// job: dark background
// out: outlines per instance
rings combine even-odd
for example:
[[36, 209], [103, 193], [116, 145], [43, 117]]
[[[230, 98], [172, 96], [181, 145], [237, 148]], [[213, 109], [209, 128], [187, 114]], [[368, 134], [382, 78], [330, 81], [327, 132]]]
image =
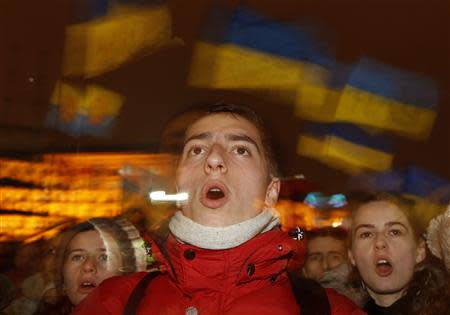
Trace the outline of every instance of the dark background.
[[[150, 55], [134, 60], [118, 69], [86, 81], [103, 85], [124, 95], [127, 99], [109, 138], [71, 137], [44, 125], [49, 105], [49, 98], [55, 81], [61, 77], [62, 51], [64, 40], [64, 28], [72, 14], [75, 0], [0, 0], [0, 155], [27, 158], [46, 152], [119, 151], [123, 150], [144, 151], [156, 151], [165, 124], [176, 112], [195, 103], [209, 101], [229, 101], [248, 104], [256, 108], [266, 119], [273, 132], [282, 172], [286, 176], [302, 173], [330, 190], [339, 190], [346, 184], [347, 176], [339, 171], [331, 169], [313, 160], [298, 156], [295, 151], [298, 134], [302, 128], [302, 121], [293, 115], [293, 107], [269, 102], [263, 98], [240, 93], [203, 91], [188, 88], [186, 83], [193, 42], [197, 37], [203, 20], [212, 1], [197, 1], [175, 0], [169, 2], [173, 20], [173, 34], [183, 40], [186, 45], [168, 47]], [[415, 164], [450, 179], [450, 110], [449, 106], [450, 40], [450, 6], [447, 0], [387, 0], [371, 1], [349, 0], [332, 1], [270, 0], [240, 1], [268, 14], [294, 23], [311, 22], [317, 26], [317, 34], [327, 42], [338, 60], [345, 63], [356, 63], [363, 55], [402, 69], [429, 76], [439, 84], [441, 95], [438, 116], [430, 138], [425, 141], [414, 141], [401, 138], [396, 139], [394, 167], [400, 167]], [[229, 6], [237, 5], [238, 1], [226, 1]]]

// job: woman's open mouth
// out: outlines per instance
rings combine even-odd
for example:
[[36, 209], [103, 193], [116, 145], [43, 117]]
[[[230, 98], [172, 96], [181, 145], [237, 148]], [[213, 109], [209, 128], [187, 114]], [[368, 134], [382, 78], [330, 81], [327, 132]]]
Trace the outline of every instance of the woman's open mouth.
[[375, 267], [375, 271], [378, 275], [382, 277], [386, 277], [390, 275], [393, 271], [393, 267], [391, 263], [386, 259], [378, 259], [376, 262]]
[[94, 289], [97, 287], [96, 283], [91, 281], [84, 281], [79, 284], [78, 292], [86, 294], [89, 293]]

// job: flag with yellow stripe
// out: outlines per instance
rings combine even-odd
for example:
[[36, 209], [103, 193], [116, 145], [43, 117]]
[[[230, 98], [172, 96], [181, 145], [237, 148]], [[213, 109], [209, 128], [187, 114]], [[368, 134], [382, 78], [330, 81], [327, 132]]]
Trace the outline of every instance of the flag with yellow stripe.
[[109, 135], [114, 122], [119, 113], [125, 99], [120, 94], [105, 88], [98, 85], [89, 85], [85, 87], [66, 82], [57, 82], [53, 91], [50, 101], [51, 105], [47, 119], [47, 125], [72, 135], [86, 135], [105, 136]]
[[167, 3], [160, 1], [146, 1], [154, 4], [141, 5], [117, 4], [109, 6], [105, 15], [95, 17], [94, 19], [70, 25], [66, 28], [63, 71], [64, 76], [74, 76], [93, 77], [117, 68], [136, 57], [150, 53], [163, 46], [173, 42], [171, 28], [171, 16]]
[[394, 132], [406, 136], [418, 139], [423, 139], [429, 136], [435, 119], [438, 102], [438, 91], [434, 81], [416, 74], [397, 69], [370, 59], [362, 59], [354, 69], [347, 84], [343, 89], [336, 108], [335, 121], [350, 122]]
[[357, 174], [365, 170], [382, 171], [390, 169], [393, 161], [392, 144], [389, 138], [381, 135], [371, 134], [352, 124], [329, 124], [307, 123], [303, 131], [299, 137], [297, 147], [297, 154], [316, 159], [332, 167], [337, 168], [351, 174]]
[[199, 40], [195, 42], [188, 81], [191, 86], [203, 88], [257, 91], [272, 91], [278, 95], [285, 93], [289, 97], [283, 97], [291, 103], [295, 102], [296, 94], [300, 84], [313, 72], [312, 68], [316, 69], [323, 68], [329, 60], [327, 53], [316, 42], [312, 35], [300, 28], [264, 15], [253, 9], [243, 6], [238, 6], [232, 11], [222, 8], [214, 7], [211, 11]]

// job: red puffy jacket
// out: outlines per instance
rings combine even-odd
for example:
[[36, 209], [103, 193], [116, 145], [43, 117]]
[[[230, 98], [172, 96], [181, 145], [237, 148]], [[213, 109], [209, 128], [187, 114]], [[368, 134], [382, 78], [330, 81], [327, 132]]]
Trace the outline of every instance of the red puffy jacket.
[[[301, 314], [292, 291], [286, 268], [295, 244], [286, 234], [278, 230], [273, 230], [262, 234], [235, 248], [224, 250], [206, 250], [178, 242], [173, 236], [169, 236], [166, 245], [168, 259], [166, 263], [167, 271], [151, 281], [139, 306], [138, 314], [163, 314], [212, 315], [231, 314], [286, 315]], [[114, 277], [106, 280], [83, 301], [74, 311], [74, 315], [121, 315], [133, 288], [146, 273], [138, 273], [127, 276]], [[352, 301], [332, 290], [327, 290], [332, 315], [351, 314], [357, 315], [364, 314]]]

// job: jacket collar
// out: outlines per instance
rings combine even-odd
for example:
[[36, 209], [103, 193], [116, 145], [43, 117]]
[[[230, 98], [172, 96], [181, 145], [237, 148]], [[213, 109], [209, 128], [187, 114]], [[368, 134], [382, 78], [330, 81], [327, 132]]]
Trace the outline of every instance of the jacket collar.
[[287, 234], [277, 229], [263, 233], [244, 243], [234, 248], [222, 250], [211, 250], [203, 249], [177, 241], [171, 233], [166, 241], [167, 259], [171, 267], [167, 268], [171, 276], [182, 291], [189, 295], [201, 290], [223, 291], [225, 287], [236, 286], [242, 284], [275, 277], [286, 270], [289, 259], [292, 255], [295, 243]]

